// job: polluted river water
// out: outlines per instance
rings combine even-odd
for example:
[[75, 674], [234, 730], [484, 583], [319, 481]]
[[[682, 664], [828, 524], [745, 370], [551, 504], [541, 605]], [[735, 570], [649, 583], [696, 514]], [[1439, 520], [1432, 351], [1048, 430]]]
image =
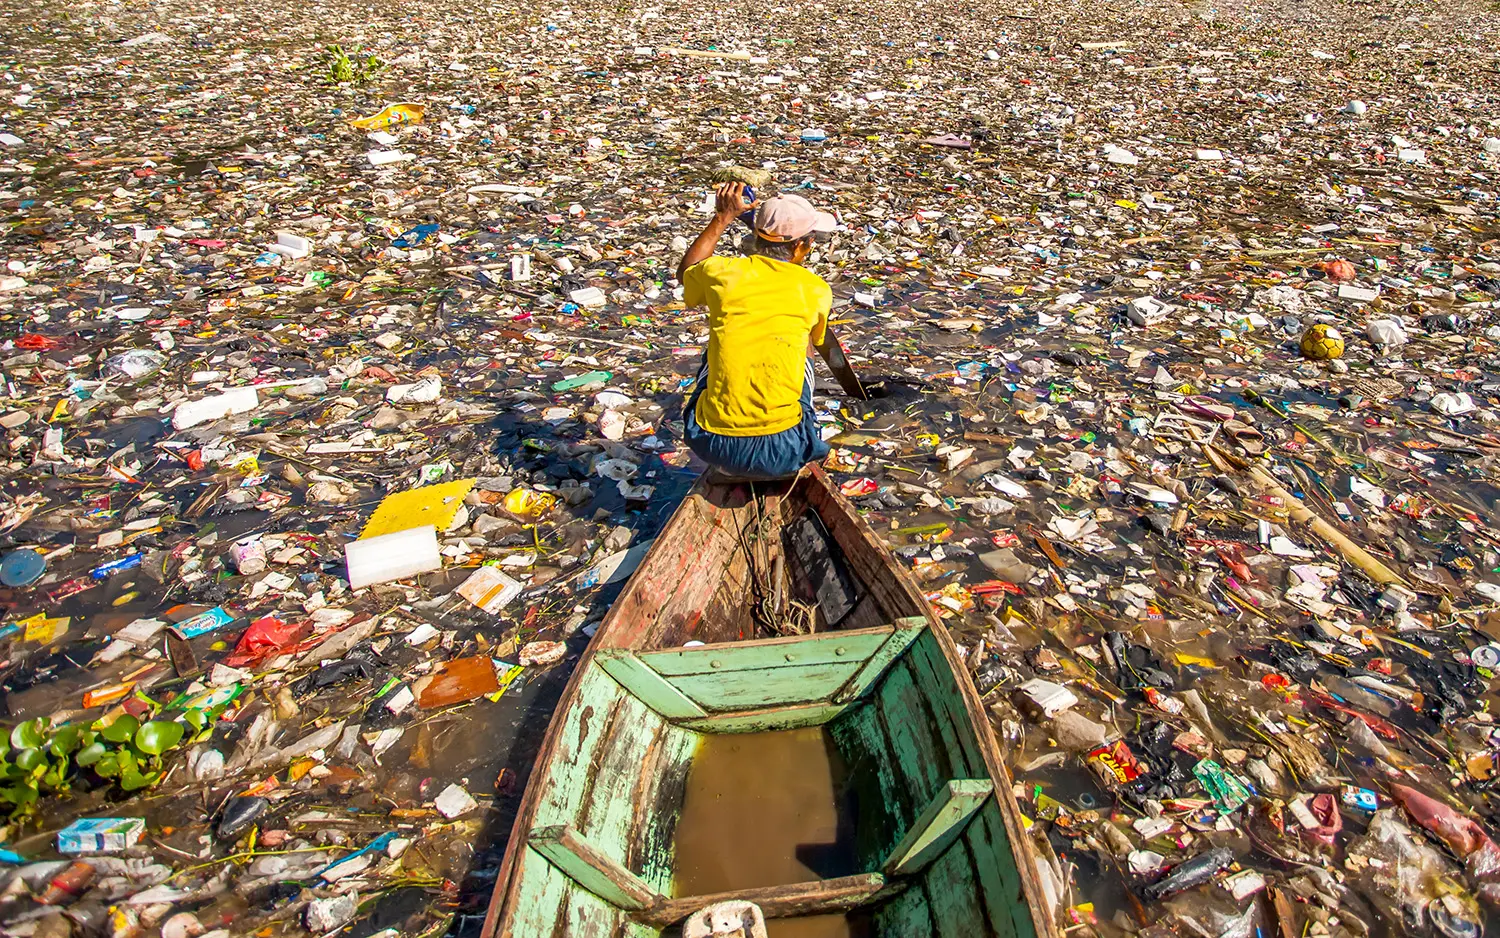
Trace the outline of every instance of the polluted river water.
[[[945, 618], [1007, 758], [1049, 913], [1068, 935], [1224, 938], [1471, 938], [1493, 929], [1500, 892], [1493, 709], [1500, 666], [1500, 135], [1494, 94], [1500, 19], [1487, 0], [1388, 6], [1335, 2], [851, 3], [605, 6], [478, 3], [283, 5], [0, 1], [0, 584], [0, 822], [0, 932], [21, 938], [347, 935], [478, 936], [537, 749], [569, 673], [632, 567], [703, 467], [682, 444], [681, 410], [708, 338], [704, 312], [683, 306], [674, 266], [702, 226], [715, 172], [757, 167], [841, 221], [809, 263], [833, 287], [832, 319], [874, 400], [846, 398], [820, 364], [814, 406], [832, 452], [822, 466]], [[693, 832], [732, 822], [744, 833], [733, 874], [788, 881], [843, 868], [823, 848], [858, 826], [839, 794], [860, 773], [808, 736], [711, 741], [681, 816], [682, 879], [713, 889], [717, 846]], [[375, 533], [430, 527], [435, 566], [400, 580], [353, 588], [347, 548]], [[772, 934], [863, 934], [859, 917], [772, 921]], [[79, 851], [81, 819], [119, 821]]]

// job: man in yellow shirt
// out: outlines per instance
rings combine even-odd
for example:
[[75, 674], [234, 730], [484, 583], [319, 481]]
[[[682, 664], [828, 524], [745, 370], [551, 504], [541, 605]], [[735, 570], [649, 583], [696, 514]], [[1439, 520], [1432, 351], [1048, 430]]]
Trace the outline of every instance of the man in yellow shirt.
[[[794, 475], [802, 465], [826, 455], [829, 447], [822, 441], [812, 405], [813, 376], [812, 347], [823, 343], [832, 296], [828, 283], [801, 266], [811, 252], [814, 232], [835, 231], [836, 220], [796, 195], [781, 195], [751, 206], [746, 203], [743, 183], [726, 183], [717, 190], [715, 215], [684, 256], [678, 270], [687, 306], [708, 306], [709, 338], [706, 359], [684, 410], [685, 441], [698, 456], [731, 477], [767, 480]], [[753, 206], [755, 242], [752, 256], [728, 257], [712, 255], [719, 238], [735, 219]]]

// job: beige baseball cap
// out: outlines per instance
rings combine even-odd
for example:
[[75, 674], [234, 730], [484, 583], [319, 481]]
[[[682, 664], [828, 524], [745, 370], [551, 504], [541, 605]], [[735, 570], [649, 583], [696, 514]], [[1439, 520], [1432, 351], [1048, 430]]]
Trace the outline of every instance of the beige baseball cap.
[[837, 230], [837, 222], [833, 215], [818, 211], [804, 198], [794, 195], [779, 195], [765, 201], [755, 210], [754, 229], [758, 236], [772, 242], [790, 242], [799, 240], [815, 232], [831, 232]]

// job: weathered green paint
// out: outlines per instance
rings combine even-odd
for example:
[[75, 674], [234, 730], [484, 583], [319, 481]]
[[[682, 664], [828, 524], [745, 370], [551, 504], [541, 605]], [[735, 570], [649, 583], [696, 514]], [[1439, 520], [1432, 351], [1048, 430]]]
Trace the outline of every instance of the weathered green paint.
[[564, 724], [554, 756], [549, 765], [542, 767], [545, 777], [532, 784], [543, 784], [543, 792], [533, 824], [540, 827], [574, 823], [581, 809], [584, 797], [592, 781], [596, 759], [615, 710], [625, 695], [620, 685], [600, 669], [590, 667], [580, 681], [575, 705], [563, 716]]
[[742, 670], [673, 676], [668, 679], [682, 692], [711, 713], [757, 709], [826, 700], [857, 670], [861, 662], [856, 660], [806, 666], [794, 665], [754, 670]]
[[643, 881], [617, 861], [605, 855], [598, 845], [592, 843], [568, 826], [534, 829], [529, 839], [529, 845], [575, 882], [618, 908], [643, 909], [655, 902], [661, 897]]
[[964, 825], [994, 789], [990, 779], [955, 779], [943, 786], [919, 815], [883, 865], [881, 870], [888, 876], [911, 875], [933, 861], [939, 853], [957, 840]]
[[855, 854], [863, 868], [874, 869], [886, 858], [916, 812], [909, 792], [896, 773], [878, 708], [871, 700], [856, 704], [829, 725], [828, 730], [848, 767], [847, 783], [854, 799], [854, 815], [860, 819], [855, 831]]
[[[976, 888], [985, 916], [993, 933], [1004, 938], [1033, 938], [1035, 931], [1021, 891], [1020, 877], [998, 804], [989, 799], [965, 828], [962, 839], [973, 859]], [[966, 775], [974, 778], [988, 773], [976, 732], [988, 732], [988, 727], [975, 728], [969, 721], [956, 677], [951, 671], [935, 637], [929, 633], [913, 644], [905, 659], [931, 706], [940, 737], [956, 764], [962, 759]]]
[[910, 617], [897, 620], [893, 625], [893, 630], [886, 640], [866, 661], [862, 668], [832, 697], [835, 702], [850, 701], [864, 696], [881, 678], [894, 661], [905, 651], [911, 642], [926, 631], [927, 622], [924, 617]]
[[837, 663], [864, 662], [882, 646], [894, 630], [891, 625], [878, 628], [825, 633], [748, 642], [714, 644], [643, 653], [640, 659], [660, 674], [669, 678], [682, 675], [721, 674], [738, 671], [761, 671], [790, 665], [803, 666]]
[[670, 720], [704, 716], [703, 708], [690, 700], [631, 652], [613, 648], [605, 648], [594, 660], [602, 669], [653, 710]]
[[[562, 927], [556, 934], [571, 937], [598, 936], [602, 938], [613, 935], [618, 925], [624, 918], [624, 913], [587, 889], [568, 880], [568, 890], [563, 903]], [[537, 936], [537, 938], [549, 938], [549, 936]]]
[[510, 933], [517, 938], [530, 938], [551, 935], [561, 915], [570, 885], [567, 878], [539, 853], [528, 847], [522, 855], [519, 891], [516, 906], [516, 916]]
[[928, 868], [924, 877], [931, 913], [938, 935], [942, 938], [989, 938], [988, 924], [980, 909], [973, 865], [963, 842], [955, 841], [947, 851], [938, 855]]
[[[1010, 933], [1020, 938], [1035, 938], [1036, 926], [1025, 901], [1020, 873], [1008, 849], [1002, 859], [1007, 860], [996, 868], [1005, 886], [1001, 894], [1002, 900], [1010, 903], [1009, 910], [1012, 926]], [[998, 845], [1009, 844], [1003, 817], [997, 809], [981, 811], [981, 818], [992, 842]]]
[[[973, 856], [979, 898], [993, 933], [1004, 938], [1023, 938], [1016, 930], [1011, 915], [1017, 903], [1024, 909], [1025, 903], [1020, 893], [1020, 878], [1007, 839], [1003, 837], [1003, 821], [996, 800], [990, 799], [983, 804], [974, 819], [966, 826], [963, 838]], [[998, 842], [990, 835], [993, 823], [1002, 833]], [[1033, 932], [1026, 932], [1024, 938], [1033, 938]], [[1030, 923], [1029, 913], [1024, 919]]]
[[897, 767], [905, 781], [905, 786], [918, 811], [935, 795], [942, 784], [952, 777], [945, 753], [940, 751], [935, 741], [935, 731], [926, 716], [922, 695], [904, 666], [891, 669], [882, 683], [877, 703], [881, 709], [883, 722]]
[[731, 712], [695, 719], [681, 721], [680, 725], [689, 729], [710, 734], [731, 733], [746, 733], [784, 730], [823, 725], [834, 719], [846, 709], [846, 704], [817, 703], [788, 706], [765, 710], [755, 710]]
[[653, 763], [643, 768], [648, 774], [648, 784], [642, 804], [637, 805], [631, 868], [637, 870], [643, 879], [658, 891], [670, 896], [673, 889], [675, 819], [681, 807], [681, 800], [688, 772], [703, 735], [668, 724], [662, 731]]
[[929, 632], [912, 645], [904, 661], [928, 706], [932, 723], [938, 731], [938, 740], [948, 755], [952, 773], [956, 776], [975, 777], [988, 774], [957, 680], [943, 656], [936, 637]]
[[891, 938], [932, 938], [935, 934], [925, 887], [920, 885], [904, 891], [877, 909], [875, 916], [875, 934]]
[[579, 833], [616, 861], [623, 863], [627, 858], [633, 823], [636, 784], [652, 741], [663, 720], [640, 701], [627, 695], [619, 703], [609, 729], [609, 736], [603, 743], [595, 760], [596, 766], [586, 798], [582, 803], [575, 825]]

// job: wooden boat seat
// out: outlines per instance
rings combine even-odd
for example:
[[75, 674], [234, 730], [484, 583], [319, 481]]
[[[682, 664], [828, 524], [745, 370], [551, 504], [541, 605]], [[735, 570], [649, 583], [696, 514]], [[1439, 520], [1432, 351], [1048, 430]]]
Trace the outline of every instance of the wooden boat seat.
[[596, 660], [611, 677], [663, 718], [691, 729], [705, 731], [747, 731], [746, 722], [762, 721], [758, 729], [783, 729], [826, 722], [829, 717], [865, 694], [927, 624], [923, 617], [908, 617], [886, 626], [751, 641], [711, 644], [643, 652], [624, 649], [600, 649]]
[[760, 887], [713, 894], [663, 899], [659, 904], [631, 914], [637, 921], [662, 928], [678, 923], [697, 911], [715, 903], [732, 900], [749, 901], [759, 906], [765, 918], [787, 918], [845, 912], [886, 899], [905, 888], [905, 883], [889, 883], [881, 873], [866, 873], [831, 879], [768, 887]]
[[768, 918], [813, 915], [849, 910], [892, 894], [894, 890], [886, 890], [887, 878], [879, 873], [868, 873], [838, 878], [696, 896], [670, 898], [659, 894], [634, 873], [596, 847], [568, 824], [533, 831], [528, 843], [577, 884], [618, 907], [631, 911], [637, 920], [661, 927], [673, 924], [710, 905], [729, 900], [753, 901]]

